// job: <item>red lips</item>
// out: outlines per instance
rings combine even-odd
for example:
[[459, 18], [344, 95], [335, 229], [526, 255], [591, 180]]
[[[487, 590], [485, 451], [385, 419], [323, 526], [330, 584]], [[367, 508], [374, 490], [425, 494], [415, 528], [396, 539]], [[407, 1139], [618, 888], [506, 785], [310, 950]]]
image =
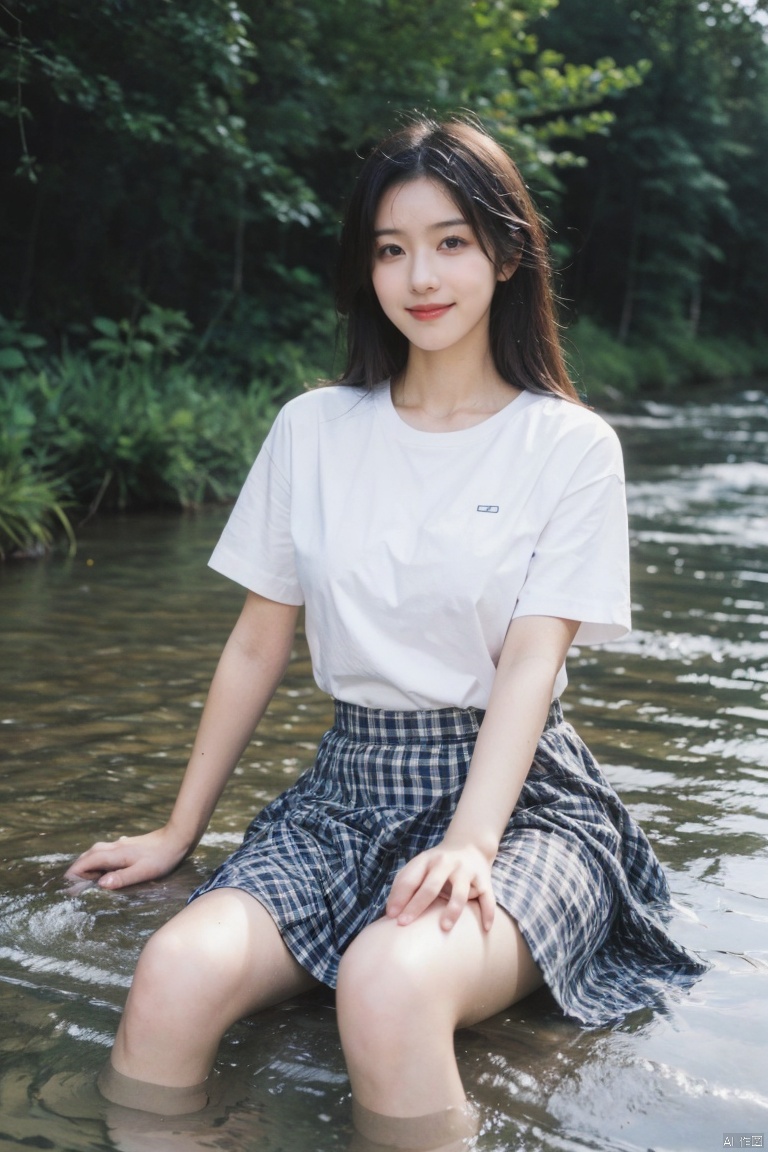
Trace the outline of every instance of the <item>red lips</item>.
[[452, 304], [440, 305], [428, 305], [416, 306], [405, 309], [413, 318], [421, 321], [434, 320], [444, 315], [453, 306]]

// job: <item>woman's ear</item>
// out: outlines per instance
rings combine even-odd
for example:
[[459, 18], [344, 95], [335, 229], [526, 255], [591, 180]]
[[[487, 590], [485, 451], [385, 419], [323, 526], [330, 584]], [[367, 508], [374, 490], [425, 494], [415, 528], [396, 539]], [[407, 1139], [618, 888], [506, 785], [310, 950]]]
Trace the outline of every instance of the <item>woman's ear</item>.
[[510, 260], [506, 261], [497, 274], [497, 281], [502, 282], [510, 280], [517, 270], [521, 262], [523, 251], [523, 246], [521, 245], [516, 254]]

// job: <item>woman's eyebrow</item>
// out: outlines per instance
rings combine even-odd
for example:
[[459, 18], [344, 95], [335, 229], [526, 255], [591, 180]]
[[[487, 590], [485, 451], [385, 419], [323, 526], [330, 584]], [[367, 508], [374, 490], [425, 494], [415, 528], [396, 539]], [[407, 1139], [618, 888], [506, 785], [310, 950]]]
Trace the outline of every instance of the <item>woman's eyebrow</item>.
[[[462, 218], [456, 218], [435, 223], [427, 226], [431, 230], [441, 230], [449, 227], [464, 226], [468, 226], [467, 221]], [[391, 228], [383, 228], [381, 229], [375, 229], [373, 235], [376, 237], [384, 235], [403, 235], [404, 231], [399, 229]]]

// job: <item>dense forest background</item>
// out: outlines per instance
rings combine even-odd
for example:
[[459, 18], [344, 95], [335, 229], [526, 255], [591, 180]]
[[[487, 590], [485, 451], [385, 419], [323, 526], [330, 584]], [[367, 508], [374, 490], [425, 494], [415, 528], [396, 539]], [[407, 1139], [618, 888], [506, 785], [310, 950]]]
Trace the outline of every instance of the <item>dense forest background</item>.
[[566, 344], [575, 375], [591, 402], [710, 381], [731, 382], [768, 374], [768, 57], [766, 0], [381, 0], [160, 0], [152, 5], [122, 0], [0, 0], [0, 549], [45, 547], [56, 522], [70, 532], [70, 511], [165, 502], [186, 505], [232, 495], [277, 404], [319, 376], [331, 376], [341, 368], [331, 294], [339, 220], [362, 154], [413, 109], [443, 115], [470, 108], [513, 153], [550, 225]]

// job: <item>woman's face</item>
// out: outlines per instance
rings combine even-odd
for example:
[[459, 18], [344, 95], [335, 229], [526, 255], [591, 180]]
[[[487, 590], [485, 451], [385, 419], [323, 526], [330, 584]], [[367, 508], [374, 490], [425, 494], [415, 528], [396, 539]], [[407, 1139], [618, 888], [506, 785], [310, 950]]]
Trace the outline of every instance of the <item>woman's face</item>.
[[498, 272], [444, 186], [424, 177], [390, 187], [381, 198], [375, 218], [372, 284], [384, 313], [414, 347], [428, 353], [476, 346], [481, 355], [487, 351], [490, 308], [496, 285], [507, 274]]

